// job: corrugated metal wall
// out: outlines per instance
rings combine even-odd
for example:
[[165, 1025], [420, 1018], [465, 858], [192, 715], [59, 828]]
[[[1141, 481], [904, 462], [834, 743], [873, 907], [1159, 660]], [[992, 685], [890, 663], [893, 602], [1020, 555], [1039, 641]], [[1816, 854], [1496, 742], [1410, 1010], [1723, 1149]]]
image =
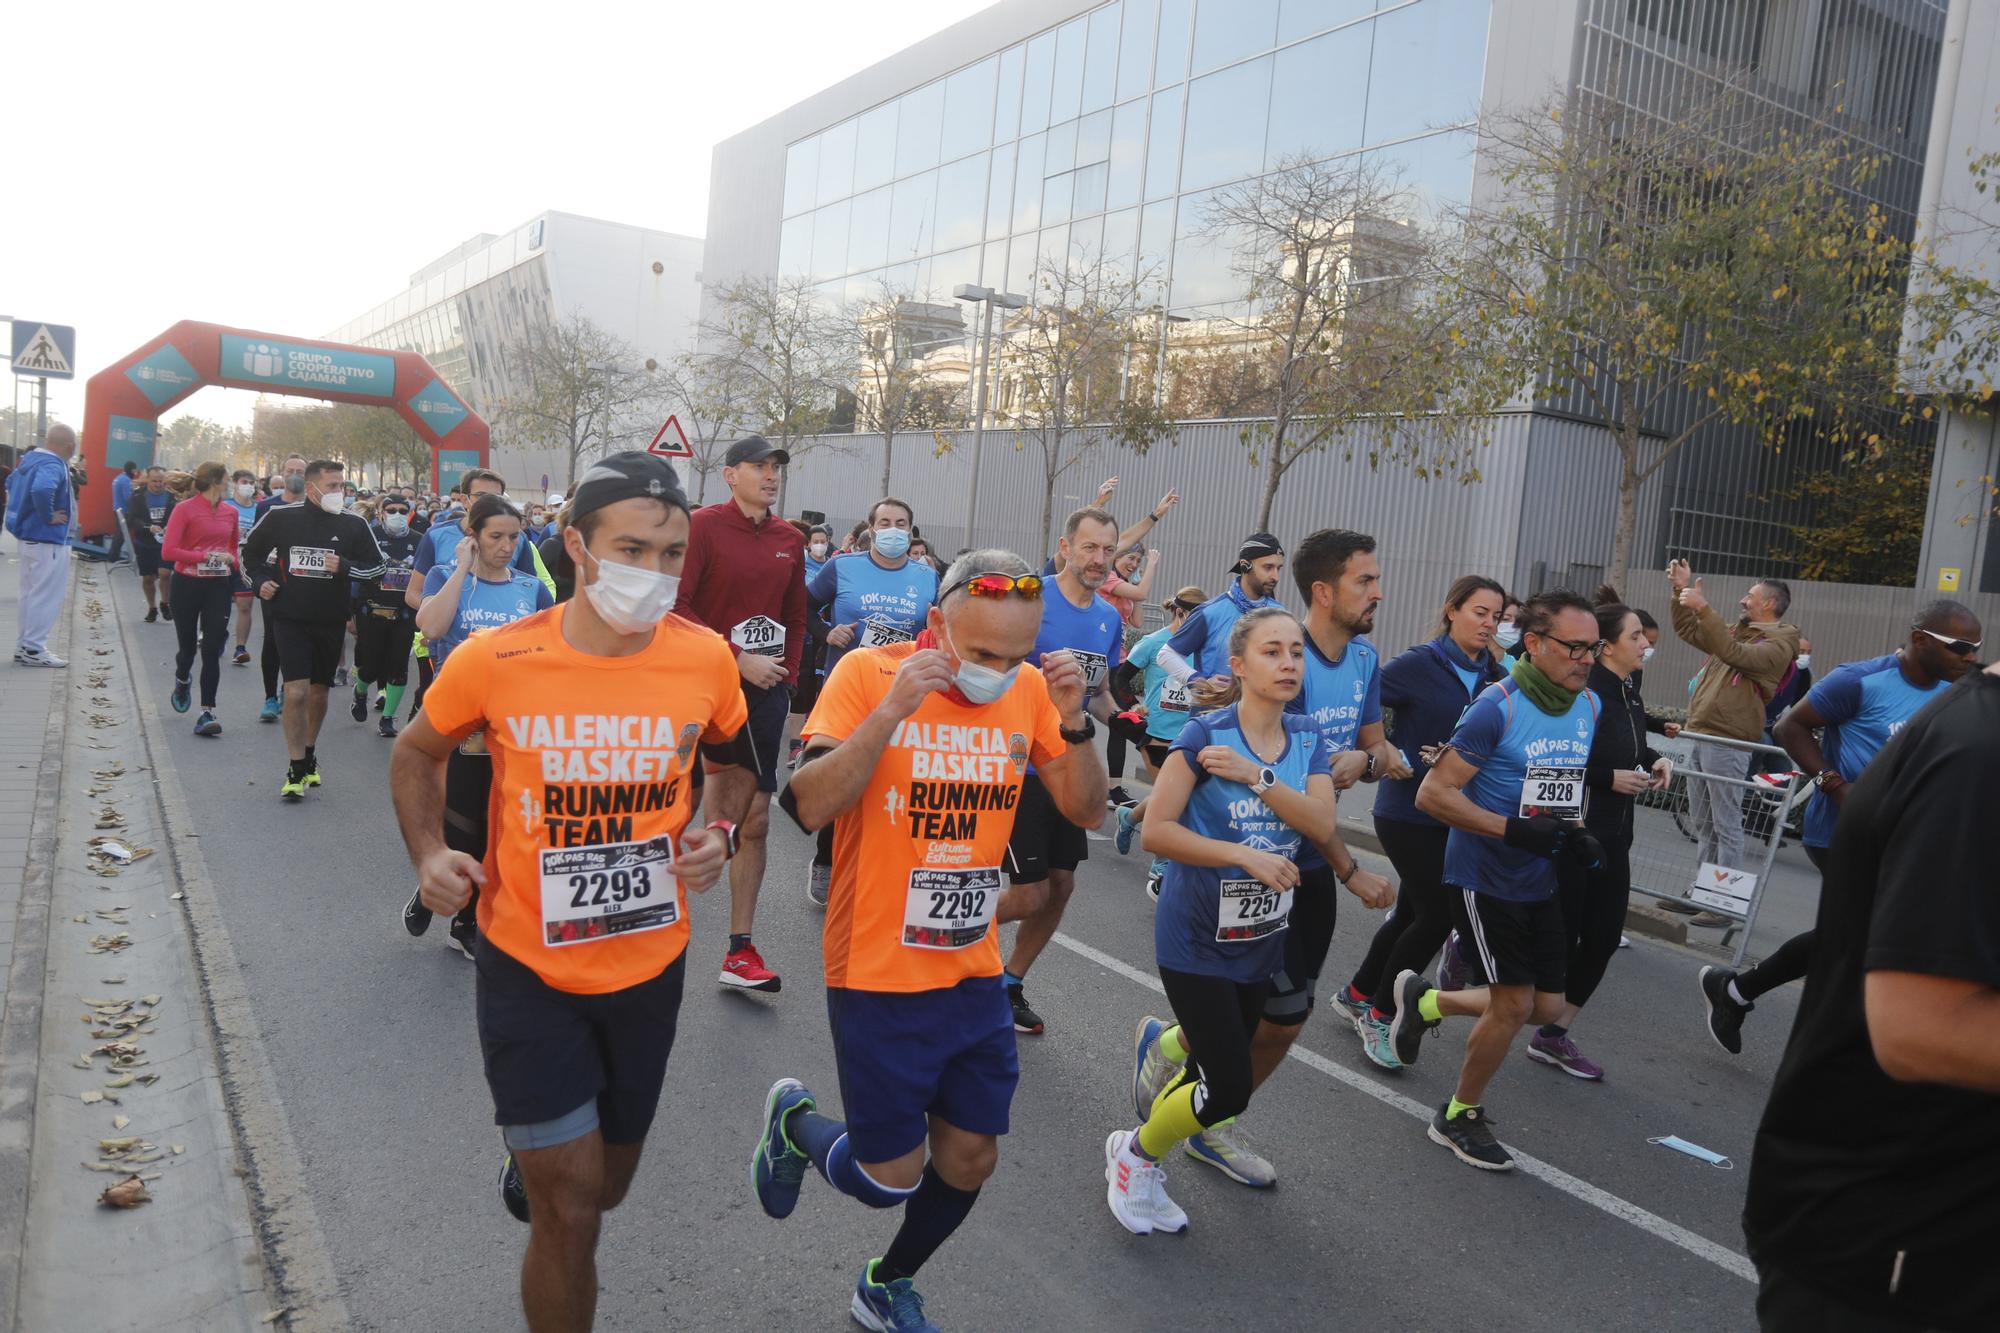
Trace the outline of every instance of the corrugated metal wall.
[[[1522, 499], [1529, 463], [1530, 414], [1493, 418], [1479, 463], [1483, 481], [1421, 481], [1399, 467], [1370, 468], [1361, 446], [1352, 460], [1332, 451], [1310, 454], [1292, 467], [1277, 498], [1272, 528], [1289, 546], [1318, 528], [1340, 526], [1371, 533], [1380, 540], [1386, 592], [1375, 637], [1385, 645], [1404, 645], [1426, 636], [1447, 587], [1461, 573], [1481, 572], [1508, 582], [1517, 572]], [[1171, 487], [1183, 498], [1150, 540], [1164, 551], [1155, 600], [1188, 583], [1219, 592], [1256, 512], [1262, 483], [1239, 439], [1240, 421], [1183, 424], [1176, 445], [1160, 444], [1143, 456], [1103, 444], [1059, 480], [1053, 505], [1057, 532], [1066, 513], [1091, 499], [1103, 478], [1121, 478], [1112, 509], [1127, 525], [1146, 514]], [[1039, 559], [1043, 475], [1036, 446], [1007, 429], [986, 433], [979, 497], [981, 544], [1001, 545]], [[877, 496], [882, 462], [879, 435], [820, 437], [790, 467], [785, 511], [821, 510], [839, 533], [858, 520]], [[945, 432], [950, 449], [939, 457], [931, 435], [898, 436], [892, 490], [915, 506], [918, 524], [944, 558], [963, 545], [971, 431]]]

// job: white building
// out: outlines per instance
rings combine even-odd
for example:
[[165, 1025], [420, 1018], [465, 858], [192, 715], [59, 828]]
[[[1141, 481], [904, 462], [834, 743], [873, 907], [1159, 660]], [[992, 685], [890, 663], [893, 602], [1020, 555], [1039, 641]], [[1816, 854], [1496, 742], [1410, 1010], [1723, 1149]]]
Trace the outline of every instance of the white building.
[[550, 210], [505, 233], [477, 235], [411, 274], [407, 289], [324, 335], [330, 341], [420, 352], [493, 429], [493, 465], [520, 495], [564, 486], [565, 459], [555, 450], [516, 446], [500, 417], [500, 406], [525, 386], [513, 383], [506, 349], [523, 339], [531, 324], [580, 314], [630, 346], [640, 364], [663, 366], [693, 343], [700, 303], [702, 239]]

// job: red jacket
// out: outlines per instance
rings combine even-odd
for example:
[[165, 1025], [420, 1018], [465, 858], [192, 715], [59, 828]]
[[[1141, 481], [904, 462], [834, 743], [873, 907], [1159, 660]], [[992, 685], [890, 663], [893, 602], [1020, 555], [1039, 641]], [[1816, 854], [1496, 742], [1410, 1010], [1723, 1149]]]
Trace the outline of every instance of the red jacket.
[[161, 541], [161, 555], [174, 564], [176, 574], [201, 577], [203, 560], [212, 552], [226, 554], [229, 563], [228, 574], [236, 569], [239, 531], [237, 510], [225, 502], [214, 505], [198, 494], [175, 505], [169, 515]]
[[683, 568], [676, 613], [716, 631], [730, 643], [732, 654], [740, 654], [747, 647], [768, 651], [776, 647], [773, 625], [783, 630], [782, 658], [787, 682], [796, 685], [806, 626], [803, 536], [794, 526], [772, 514], [754, 524], [731, 499], [692, 511], [690, 540]]

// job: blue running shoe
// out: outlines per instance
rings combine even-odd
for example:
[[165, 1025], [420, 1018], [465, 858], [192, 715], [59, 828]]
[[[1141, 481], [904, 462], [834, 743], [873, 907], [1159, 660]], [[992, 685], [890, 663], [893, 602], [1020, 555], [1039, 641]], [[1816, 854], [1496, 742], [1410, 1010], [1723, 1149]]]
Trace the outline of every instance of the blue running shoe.
[[280, 700], [274, 696], [266, 699], [258, 718], [260, 723], [271, 723], [279, 720], [282, 713], [282, 705]]
[[205, 709], [200, 715], [194, 727], [194, 734], [203, 737], [212, 737], [221, 735], [221, 724], [212, 711]]
[[1122, 855], [1129, 855], [1138, 828], [1132, 819], [1133, 805], [1122, 805], [1117, 808], [1115, 817], [1116, 825], [1114, 843], [1118, 852]]
[[1349, 1020], [1360, 1034], [1365, 1035], [1363, 1027], [1372, 1009], [1370, 1001], [1366, 998], [1357, 999], [1351, 996], [1348, 985], [1342, 985], [1334, 993], [1332, 999], [1334, 1004]]
[[781, 1078], [768, 1089], [765, 1110], [765, 1127], [752, 1158], [751, 1169], [753, 1189], [764, 1212], [775, 1220], [785, 1218], [794, 1210], [810, 1159], [791, 1144], [783, 1129], [784, 1116], [798, 1107], [811, 1108], [816, 1104], [807, 1089], [797, 1079]]
[[188, 679], [177, 678], [170, 696], [170, 704], [176, 712], [184, 714], [191, 708], [191, 683]]
[[1170, 1023], [1152, 1015], [1146, 1015], [1139, 1023], [1134, 1035], [1134, 1071], [1132, 1088], [1136, 1113], [1142, 1124], [1149, 1115], [1153, 1103], [1181, 1069], [1181, 1064], [1168, 1058], [1159, 1046], [1159, 1039]]
[[923, 1314], [923, 1298], [915, 1291], [912, 1278], [901, 1278], [883, 1285], [872, 1280], [879, 1258], [867, 1261], [861, 1271], [851, 1306], [851, 1313], [856, 1322], [875, 1333], [941, 1333], [940, 1329]]

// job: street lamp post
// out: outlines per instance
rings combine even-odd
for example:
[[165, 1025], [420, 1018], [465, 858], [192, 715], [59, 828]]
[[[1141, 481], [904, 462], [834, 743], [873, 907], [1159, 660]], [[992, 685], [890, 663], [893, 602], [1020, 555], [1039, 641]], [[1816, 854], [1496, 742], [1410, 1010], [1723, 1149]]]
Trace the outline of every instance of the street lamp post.
[[994, 308], [1019, 309], [1026, 306], [1027, 298], [970, 284], [960, 284], [954, 288], [954, 296], [960, 300], [984, 305], [980, 339], [979, 376], [973, 431], [973, 448], [965, 527], [965, 545], [973, 546], [983, 445], [983, 435], [990, 378], [990, 347]]

